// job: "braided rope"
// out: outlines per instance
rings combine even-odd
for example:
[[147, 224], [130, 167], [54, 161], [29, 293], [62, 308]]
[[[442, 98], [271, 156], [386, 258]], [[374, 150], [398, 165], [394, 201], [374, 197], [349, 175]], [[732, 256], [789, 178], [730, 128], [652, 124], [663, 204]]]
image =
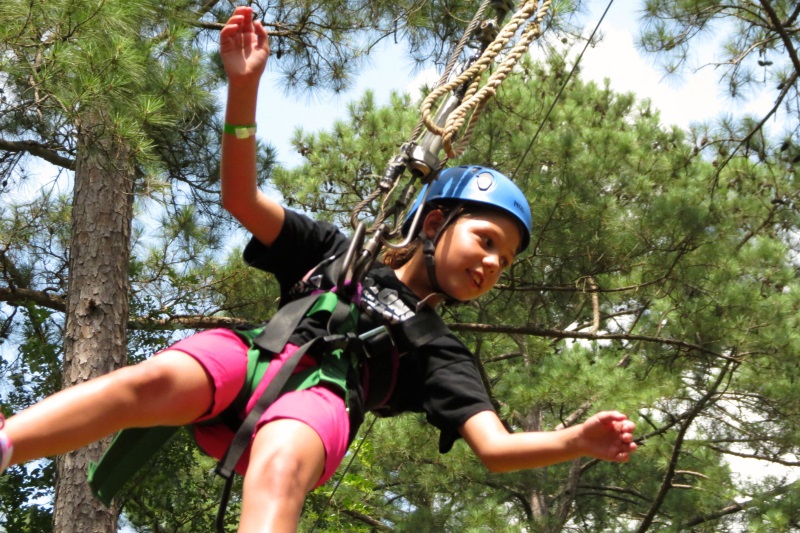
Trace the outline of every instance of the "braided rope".
[[[421, 106], [421, 117], [411, 137], [412, 141], [418, 138], [424, 126], [433, 134], [442, 137], [442, 146], [446, 156], [439, 161], [436, 171], [444, 167], [448, 160], [459, 157], [467, 149], [478, 119], [489, 99], [496, 94], [498, 88], [522, 56], [526, 53], [530, 43], [541, 35], [541, 22], [549, 11], [552, 0], [543, 0], [537, 13], [537, 0], [526, 0], [473, 64], [450, 82], [446, 82], [456, 61], [467, 41], [477, 27], [480, 19], [491, 0], [484, 0], [450, 57], [445, 72]], [[436, 102], [444, 95], [467, 85], [459, 106], [448, 115], [443, 128], [437, 125], [431, 110]], [[481, 88], [480, 81], [482, 75], [494, 62], [522, 25], [531, 18], [536, 11], [536, 18], [527, 24], [518, 41]], [[358, 215], [384, 191], [375, 190], [355, 206], [351, 214], [351, 224], [355, 227]], [[371, 233], [387, 219], [386, 204], [391, 192], [385, 195], [375, 220], [369, 228]], [[391, 191], [395, 190], [398, 184], [399, 174], [391, 185]], [[464, 129], [456, 147], [453, 143]], [[498, 13], [501, 19], [505, 17], [505, 12]]]
[[[450, 75], [455, 65], [457, 60], [472, 34], [478, 26], [485, 10], [489, 7], [491, 0], [483, 0], [478, 10], [473, 17], [453, 51], [450, 55], [443, 74], [437, 82], [436, 87], [442, 85]], [[376, 188], [370, 195], [356, 205], [351, 213], [350, 220], [352, 228], [356, 228], [357, 224], [357, 219], [361, 212], [376, 199], [381, 195], [382, 191]], [[400, 176], [398, 175], [391, 187], [391, 191], [389, 192], [385, 194], [378, 213], [376, 219], [368, 229], [368, 232], [372, 232], [382, 224], [388, 215], [386, 211], [386, 203], [391, 195], [391, 192], [396, 189]], [[418, 138], [424, 127], [424, 122], [423, 117], [420, 117], [410, 137], [412, 141]]]
[[[444, 150], [449, 158], [456, 158], [465, 150], [474, 129], [475, 123], [487, 101], [491, 98], [525, 52], [532, 41], [541, 35], [541, 24], [551, 5], [551, 0], [544, 0], [537, 12], [537, 4], [536, 0], [527, 0], [517, 11], [475, 63], [453, 80], [434, 89], [424, 101], [421, 107], [422, 118], [426, 128], [434, 134], [442, 136]], [[450, 113], [444, 127], [440, 127], [435, 124], [431, 110], [439, 98], [471, 80], [473, 80], [460, 106]], [[476, 89], [480, 77], [490, 66], [523, 24], [536, 12], [536, 18], [527, 24], [518, 41], [483, 87]], [[453, 141], [467, 120], [469, 113], [469, 121], [458, 147], [453, 147]]]
[[[470, 37], [475, 30], [479, 25], [484, 12], [490, 4], [490, 0], [483, 0], [478, 10], [473, 17], [455, 48], [451, 54], [444, 71], [442, 75], [435, 85], [435, 88], [444, 84], [449, 77], [455, 65], [458, 58]], [[422, 131], [424, 125], [424, 116], [421, 116], [410, 138], [412, 140], [417, 138]]]

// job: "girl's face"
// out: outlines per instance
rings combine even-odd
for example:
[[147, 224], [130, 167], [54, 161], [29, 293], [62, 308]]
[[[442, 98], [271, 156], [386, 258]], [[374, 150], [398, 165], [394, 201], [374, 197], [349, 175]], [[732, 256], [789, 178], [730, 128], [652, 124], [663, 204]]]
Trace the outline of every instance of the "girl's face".
[[510, 217], [498, 212], [489, 210], [474, 214], [468, 213], [459, 217], [445, 229], [436, 247], [435, 258], [437, 280], [444, 292], [461, 301], [477, 298], [494, 287], [503, 271], [510, 266], [521, 243], [521, 232], [516, 222]]

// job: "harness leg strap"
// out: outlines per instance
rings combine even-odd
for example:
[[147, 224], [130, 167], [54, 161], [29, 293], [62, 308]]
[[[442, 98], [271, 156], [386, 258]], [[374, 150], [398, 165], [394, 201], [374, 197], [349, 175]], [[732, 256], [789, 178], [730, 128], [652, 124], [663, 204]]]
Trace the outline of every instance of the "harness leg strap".
[[257, 423], [263, 413], [279, 396], [303, 355], [318, 344], [322, 342], [329, 342], [343, 337], [338, 335], [329, 337], [318, 337], [308, 342], [296, 350], [284, 363], [238, 429], [225, 455], [216, 468], [216, 473], [227, 480], [223, 491], [220, 508], [217, 515], [216, 526], [218, 532], [224, 533], [224, 520], [230, 493], [235, 467], [250, 442]]

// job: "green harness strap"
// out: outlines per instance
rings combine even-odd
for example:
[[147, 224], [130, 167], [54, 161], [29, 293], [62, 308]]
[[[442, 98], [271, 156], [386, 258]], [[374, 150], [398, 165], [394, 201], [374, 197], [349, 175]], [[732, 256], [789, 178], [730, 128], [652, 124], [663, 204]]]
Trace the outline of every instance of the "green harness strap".
[[109, 507], [114, 496], [133, 475], [147, 464], [151, 458], [178, 430], [179, 426], [161, 426], [149, 428], [134, 428], [125, 430], [118, 433], [98, 463], [90, 462], [88, 473], [88, 482], [94, 494], [105, 505]]
[[[107, 506], [125, 483], [147, 464], [155, 453], [179, 430], [181, 426], [160, 426], [148, 428], [129, 428], [118, 433], [98, 463], [90, 463], [88, 471], [88, 483], [95, 496]], [[329, 353], [319, 366], [312, 367], [292, 375], [287, 381], [284, 390], [303, 390], [324, 382], [335, 386], [346, 398], [347, 392], [346, 379], [351, 360], [341, 349]], [[265, 327], [235, 332], [251, 345], [248, 351], [248, 366], [245, 382], [236, 399], [226, 411], [232, 415], [242, 412], [267, 370], [273, 355], [255, 344], [257, 337], [264, 331]], [[326, 292], [319, 295], [304, 316], [309, 316], [321, 312], [333, 313], [339, 299], [334, 293]], [[353, 304], [348, 321], [354, 326], [357, 317], [357, 311]], [[206, 423], [224, 423], [221, 417]]]

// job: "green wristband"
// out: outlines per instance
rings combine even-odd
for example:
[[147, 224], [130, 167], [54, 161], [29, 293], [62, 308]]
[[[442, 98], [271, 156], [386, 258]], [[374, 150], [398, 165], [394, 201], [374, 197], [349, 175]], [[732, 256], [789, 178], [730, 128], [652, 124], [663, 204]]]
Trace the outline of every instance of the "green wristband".
[[246, 139], [252, 136], [255, 136], [256, 130], [256, 124], [242, 125], [232, 125], [224, 122], [223, 132], [228, 134], [235, 135], [239, 139]]

